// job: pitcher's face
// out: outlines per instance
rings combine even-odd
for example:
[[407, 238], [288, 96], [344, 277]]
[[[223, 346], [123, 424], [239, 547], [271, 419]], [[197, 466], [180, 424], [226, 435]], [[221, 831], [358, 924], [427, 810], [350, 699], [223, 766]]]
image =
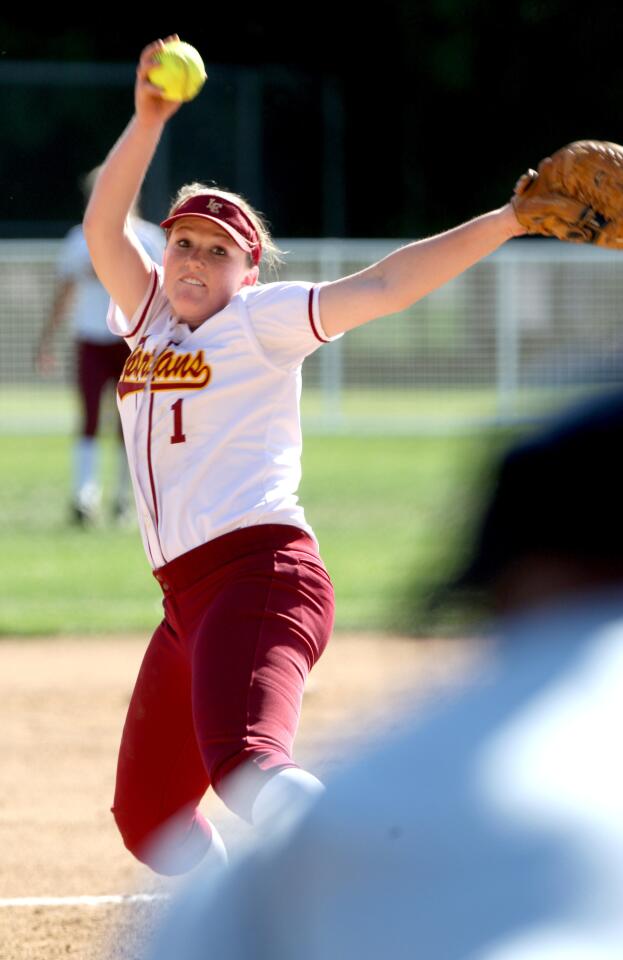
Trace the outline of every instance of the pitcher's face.
[[257, 282], [259, 267], [249, 265], [249, 257], [227, 232], [211, 221], [194, 216], [181, 218], [172, 225], [163, 259], [164, 273], [164, 290], [171, 304], [173, 313], [177, 320], [195, 327], [224, 308], [238, 291], [245, 285], [253, 285]]

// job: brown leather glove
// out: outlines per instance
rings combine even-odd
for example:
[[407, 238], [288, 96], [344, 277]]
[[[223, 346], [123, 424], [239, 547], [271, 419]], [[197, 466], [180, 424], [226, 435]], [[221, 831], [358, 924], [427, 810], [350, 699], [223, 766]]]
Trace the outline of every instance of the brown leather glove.
[[530, 233], [556, 237], [563, 240], [586, 243], [623, 250], [623, 146], [611, 142], [585, 140], [573, 142], [541, 161], [537, 171], [529, 170], [518, 181], [511, 201], [518, 220]]

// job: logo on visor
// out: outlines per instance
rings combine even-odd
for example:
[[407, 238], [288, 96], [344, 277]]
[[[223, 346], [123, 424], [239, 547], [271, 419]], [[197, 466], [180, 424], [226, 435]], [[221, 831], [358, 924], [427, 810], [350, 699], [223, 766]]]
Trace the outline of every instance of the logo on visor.
[[219, 213], [223, 206], [223, 203], [219, 202], [212, 197], [207, 204], [207, 209], [211, 212], [217, 214]]

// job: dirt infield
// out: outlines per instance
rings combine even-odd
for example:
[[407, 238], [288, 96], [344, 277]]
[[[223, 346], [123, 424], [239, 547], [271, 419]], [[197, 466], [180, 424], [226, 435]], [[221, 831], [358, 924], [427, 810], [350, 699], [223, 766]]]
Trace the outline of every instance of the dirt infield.
[[[116, 753], [126, 707], [145, 643], [144, 637], [70, 639], [0, 640], [0, 750], [3, 784], [0, 796], [0, 960], [55, 960], [69, 956], [87, 960], [138, 958], [137, 919], [148, 926], [158, 914], [160, 904], [8, 905], [12, 899], [108, 895], [167, 889], [145, 868], [138, 867], [120, 843], [110, 813]], [[367, 635], [337, 635], [310, 679], [297, 744], [297, 759], [324, 778], [359, 749], [387, 729], [400, 727], [404, 707], [427, 694], [439, 696], [465, 676], [476, 652], [473, 644], [455, 641], [417, 641]], [[216, 797], [209, 795], [203, 804], [231, 846], [248, 841], [250, 830], [232, 817]]]

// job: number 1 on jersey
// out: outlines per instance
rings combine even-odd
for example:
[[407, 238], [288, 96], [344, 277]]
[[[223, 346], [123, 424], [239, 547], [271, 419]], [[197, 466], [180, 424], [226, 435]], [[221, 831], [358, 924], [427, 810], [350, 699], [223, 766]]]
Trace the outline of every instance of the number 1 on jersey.
[[180, 398], [170, 407], [173, 412], [173, 433], [169, 439], [172, 444], [185, 442], [186, 438], [182, 426], [182, 410], [183, 398]]

